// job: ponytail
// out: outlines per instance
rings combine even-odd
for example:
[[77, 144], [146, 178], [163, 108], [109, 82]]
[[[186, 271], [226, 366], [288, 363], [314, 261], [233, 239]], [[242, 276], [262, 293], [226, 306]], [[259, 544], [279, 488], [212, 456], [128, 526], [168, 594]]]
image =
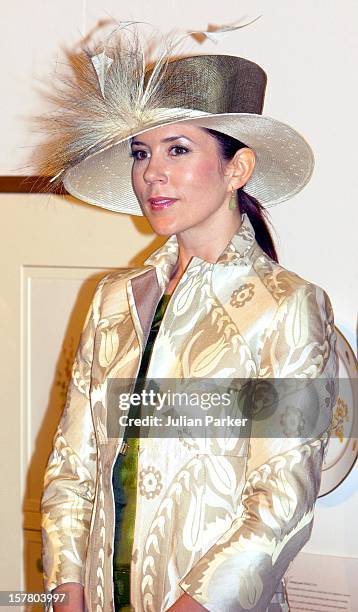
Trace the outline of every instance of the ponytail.
[[276, 262], [278, 262], [278, 257], [272, 236], [266, 218], [268, 213], [264, 206], [260, 204], [258, 200], [244, 191], [241, 187], [237, 192], [238, 203], [240, 212], [241, 214], [246, 213], [253, 227], [255, 234], [255, 239], [263, 251], [272, 259]]
[[[237, 198], [239, 209], [241, 214], [246, 213], [252, 225], [255, 232], [255, 237], [257, 242], [264, 252], [274, 261], [278, 262], [278, 257], [272, 236], [268, 224], [268, 213], [265, 207], [259, 203], [257, 199], [243, 191], [241, 187], [237, 192]], [[239, 149], [247, 147], [244, 143], [228, 135], [209, 128], [202, 128], [215, 138], [219, 145], [222, 158], [227, 161], [231, 160]]]

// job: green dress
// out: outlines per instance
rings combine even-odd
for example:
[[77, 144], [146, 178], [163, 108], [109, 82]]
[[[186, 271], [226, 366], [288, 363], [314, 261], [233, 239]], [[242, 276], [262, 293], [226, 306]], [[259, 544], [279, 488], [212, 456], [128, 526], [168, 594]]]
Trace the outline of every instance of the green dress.
[[[138, 439], [128, 439], [129, 448], [126, 455], [119, 454], [114, 467], [112, 481], [115, 505], [115, 526], [113, 563], [114, 597], [115, 610], [125, 612], [130, 610], [130, 566], [132, 551], [136, 502], [137, 468]], [[158, 304], [154, 316], [138, 374], [136, 384], [133, 392], [138, 392], [142, 381], [145, 377], [154, 343], [166, 308], [170, 298], [171, 294], [164, 294]]]

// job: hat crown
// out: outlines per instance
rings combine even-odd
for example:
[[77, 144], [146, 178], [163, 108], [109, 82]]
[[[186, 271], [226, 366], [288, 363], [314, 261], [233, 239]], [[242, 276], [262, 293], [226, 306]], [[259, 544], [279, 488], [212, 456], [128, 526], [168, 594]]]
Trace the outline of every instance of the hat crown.
[[[161, 106], [168, 108], [178, 107], [198, 110], [207, 113], [217, 114], [228, 113], [243, 113], [262, 114], [267, 78], [266, 74], [260, 66], [253, 62], [240, 57], [225, 55], [198, 55], [188, 57], [173, 59], [167, 64], [161, 83]], [[153, 70], [150, 68], [146, 71], [145, 82], [149, 79]]]

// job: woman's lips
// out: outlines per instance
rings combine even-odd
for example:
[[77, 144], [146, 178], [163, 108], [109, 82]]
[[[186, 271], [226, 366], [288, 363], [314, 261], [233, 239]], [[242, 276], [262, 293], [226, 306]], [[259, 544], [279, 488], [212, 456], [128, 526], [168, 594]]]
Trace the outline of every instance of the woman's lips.
[[154, 198], [149, 198], [149, 202], [152, 210], [158, 210], [166, 208], [173, 204], [173, 203], [177, 201], [177, 199], [161, 197], [152, 197]]

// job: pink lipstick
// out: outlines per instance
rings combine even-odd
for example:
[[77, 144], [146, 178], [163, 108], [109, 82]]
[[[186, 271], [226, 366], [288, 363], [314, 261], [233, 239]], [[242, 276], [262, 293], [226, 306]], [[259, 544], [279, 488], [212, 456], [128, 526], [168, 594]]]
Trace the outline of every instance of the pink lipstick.
[[167, 208], [175, 202], [177, 201], [177, 199], [162, 197], [157, 196], [159, 197], [153, 197], [148, 200], [151, 206], [152, 211], [153, 210], [159, 210]]

